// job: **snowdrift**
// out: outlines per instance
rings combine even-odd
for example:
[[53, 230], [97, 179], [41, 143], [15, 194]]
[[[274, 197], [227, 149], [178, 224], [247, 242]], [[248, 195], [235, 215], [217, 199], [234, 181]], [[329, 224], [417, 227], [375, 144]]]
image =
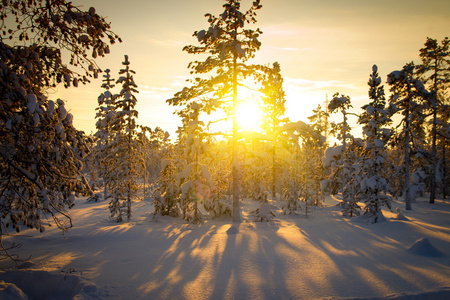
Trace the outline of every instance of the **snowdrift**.
[[[71, 211], [75, 227], [68, 232], [67, 239], [53, 226], [41, 234], [30, 230], [22, 232], [22, 237], [5, 237], [5, 243], [15, 242], [23, 245], [17, 251], [23, 258], [33, 253], [32, 262], [24, 265], [22, 270], [14, 269], [13, 265], [4, 261], [0, 263], [0, 286], [4, 287], [0, 299], [20, 299], [26, 295], [31, 299], [366, 299], [450, 299], [450, 203], [441, 200], [430, 206], [424, 198], [413, 204], [413, 211], [403, 211], [404, 203], [393, 201], [393, 211], [382, 210], [386, 222], [370, 224], [341, 216], [338, 197], [327, 197], [323, 207], [308, 211], [308, 215], [283, 215], [280, 202], [268, 200], [277, 217], [269, 222], [253, 222], [254, 217], [250, 213], [260, 206], [255, 202], [247, 200], [242, 205], [243, 223], [231, 224], [229, 220], [207, 218], [203, 225], [186, 224], [183, 220], [160, 216], [157, 222], [151, 222], [153, 209], [150, 202], [134, 202], [132, 222], [119, 223], [109, 220], [106, 201], [88, 202], [84, 199], [77, 199], [75, 207]], [[406, 220], [397, 218], [396, 208], [400, 208]]]

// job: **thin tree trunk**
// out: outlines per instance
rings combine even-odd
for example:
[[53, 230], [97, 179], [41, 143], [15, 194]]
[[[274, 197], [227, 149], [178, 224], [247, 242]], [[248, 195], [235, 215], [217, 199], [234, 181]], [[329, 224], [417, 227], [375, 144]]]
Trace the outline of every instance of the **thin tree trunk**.
[[[343, 139], [343, 148], [342, 152], [343, 166], [343, 170], [344, 172], [342, 180], [342, 184], [341, 188], [343, 192], [343, 186], [348, 184], [349, 177], [348, 179], [346, 174], [348, 169], [347, 160], [347, 154], [346, 156], [347, 151], [346, 138], [346, 134], [347, 120], [345, 112], [343, 112], [343, 115], [344, 119], [342, 131]], [[348, 202], [348, 200], [346, 196], [346, 193], [342, 193], [342, 199], [344, 204]]]
[[272, 195], [274, 199], [276, 196], [276, 156], [275, 158], [276, 152], [276, 140], [273, 141], [272, 150]]
[[435, 202], [436, 184], [437, 168], [437, 164], [436, 137], [436, 127], [437, 109], [436, 104], [434, 104], [433, 109], [433, 117], [432, 138], [432, 165], [431, 182], [431, 186], [429, 203], [432, 204]]
[[406, 109], [406, 114], [405, 118], [406, 122], [405, 127], [405, 143], [404, 147], [405, 155], [405, 190], [404, 195], [406, 210], [410, 210], [412, 209], [411, 205], [410, 184], [410, 152], [409, 154], [410, 132], [409, 108], [409, 105]]
[[239, 171], [238, 150], [237, 146], [238, 142], [238, 135], [237, 110], [237, 53], [234, 54], [233, 69], [233, 131], [232, 154], [232, 178], [233, 184], [232, 188], [233, 192], [232, 218], [232, 222], [241, 222], [240, 211], [240, 202], [239, 179]]
[[443, 199], [446, 199], [447, 193], [446, 195], [447, 185], [447, 177], [446, 172], [447, 174], [446, 165], [446, 143], [447, 142], [443, 141], [443, 168], [442, 183], [441, 181], [443, 192]]

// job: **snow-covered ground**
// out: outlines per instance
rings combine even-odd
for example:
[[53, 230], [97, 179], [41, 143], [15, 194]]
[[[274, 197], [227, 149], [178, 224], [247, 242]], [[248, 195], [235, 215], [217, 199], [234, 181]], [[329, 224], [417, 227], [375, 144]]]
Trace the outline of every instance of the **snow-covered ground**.
[[[278, 217], [273, 222], [255, 223], [248, 214], [258, 204], [250, 201], [243, 202], [243, 223], [235, 225], [224, 219], [207, 219], [203, 225], [187, 225], [183, 220], [166, 217], [150, 222], [152, 208], [150, 202], [135, 202], [132, 222], [116, 223], [109, 219], [106, 202], [87, 202], [83, 199], [76, 200], [76, 205], [71, 211], [75, 227], [67, 234], [67, 239], [54, 227], [41, 234], [33, 231], [22, 231], [23, 237], [5, 238], [6, 242], [14, 241], [23, 245], [17, 252], [24, 258], [31, 253], [32, 259], [13, 271], [10, 263], [1, 262], [0, 283], [0, 299], [25, 299], [25, 293], [32, 299], [307, 299], [365, 299], [369, 298], [404, 299], [450, 299], [450, 201], [439, 201], [431, 206], [423, 199], [413, 204], [413, 211], [401, 211], [407, 220], [395, 220], [396, 212], [383, 211], [388, 221], [372, 225], [366, 225], [362, 219], [342, 217], [335, 197], [328, 197], [323, 207], [309, 212], [309, 216], [283, 216], [277, 202], [270, 202]], [[394, 208], [403, 209], [404, 203], [394, 202]]]

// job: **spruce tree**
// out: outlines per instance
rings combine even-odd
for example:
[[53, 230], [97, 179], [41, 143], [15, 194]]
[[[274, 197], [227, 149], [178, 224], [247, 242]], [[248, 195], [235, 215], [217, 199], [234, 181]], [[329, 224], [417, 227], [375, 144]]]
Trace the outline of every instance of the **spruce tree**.
[[138, 135], [139, 131], [139, 127], [136, 122], [138, 116], [138, 112], [135, 108], [137, 101], [135, 94], [138, 93], [137, 87], [133, 77], [134, 71], [129, 68], [130, 63], [127, 55], [125, 55], [125, 60], [121, 64], [125, 67], [119, 71], [120, 78], [115, 82], [121, 85], [122, 89], [118, 95], [113, 96], [113, 108], [114, 113], [109, 121], [110, 123], [110, 131], [108, 135], [109, 142], [103, 147], [106, 154], [104, 158], [106, 167], [105, 178], [110, 191], [108, 195], [110, 199], [109, 209], [112, 217], [121, 222], [126, 214], [127, 221], [132, 217], [132, 201], [138, 198], [138, 180], [144, 169], [144, 162], [141, 151], [140, 141]]
[[233, 199], [232, 218], [233, 222], [240, 222], [239, 162], [238, 139], [239, 129], [236, 114], [239, 101], [238, 88], [246, 77], [252, 76], [259, 80], [268, 68], [258, 65], [250, 65], [246, 63], [249, 59], [253, 58], [255, 53], [261, 47], [258, 38], [261, 33], [259, 29], [254, 30], [245, 28], [250, 24], [256, 23], [256, 11], [262, 7], [259, 0], [254, 1], [249, 10], [243, 13], [240, 9], [241, 5], [239, 0], [226, 0], [223, 6], [224, 12], [217, 17], [209, 13], [205, 15], [210, 26], [207, 30], [196, 31], [194, 34], [201, 46], [188, 45], [183, 50], [191, 54], [205, 54], [209, 56], [203, 61], [192, 61], [188, 67], [196, 77], [191, 82], [190, 86], [175, 94], [173, 98], [166, 100], [172, 106], [185, 106], [177, 112], [183, 117], [187, 108], [187, 104], [193, 101], [200, 101], [204, 112], [208, 114], [217, 110], [222, 110], [233, 120], [232, 139], [232, 181]]
[[391, 208], [388, 192], [388, 187], [387, 180], [382, 176], [386, 157], [385, 147], [391, 133], [385, 126], [389, 125], [392, 121], [389, 117], [389, 113], [386, 108], [386, 100], [383, 86], [381, 84], [381, 79], [378, 74], [378, 67], [374, 65], [368, 82], [369, 88], [369, 99], [372, 101], [361, 108], [365, 111], [359, 115], [358, 123], [363, 125], [364, 147], [359, 165], [358, 175], [361, 179], [360, 193], [365, 203], [364, 214], [370, 218], [368, 222], [373, 223], [380, 222], [383, 218], [381, 212], [383, 206]]
[[104, 158], [108, 155], [106, 150], [111, 142], [113, 137], [112, 135], [111, 128], [112, 122], [115, 117], [115, 102], [117, 95], [112, 94], [110, 89], [111, 89], [115, 86], [113, 77], [111, 78], [110, 70], [106, 68], [101, 87], [107, 90], [98, 97], [98, 106], [96, 109], [96, 120], [97, 118], [96, 126], [97, 130], [94, 136], [96, 140], [96, 146], [93, 150], [94, 159], [100, 175], [103, 179], [103, 186], [104, 190], [103, 195], [103, 199], [108, 198], [108, 188], [106, 176], [107, 170], [112, 167], [107, 165], [110, 162]]
[[267, 78], [263, 81], [263, 85], [261, 89], [264, 117], [264, 121], [261, 129], [271, 138], [272, 146], [271, 157], [272, 155], [272, 184], [271, 189], [272, 193], [272, 197], [276, 197], [277, 160], [276, 159], [276, 150], [280, 136], [278, 133], [279, 128], [288, 122], [288, 118], [284, 117], [286, 109], [285, 104], [286, 100], [283, 85], [283, 79], [281, 75], [281, 68], [279, 63], [275, 62], [270, 72], [266, 74]]
[[343, 216], [350, 216], [359, 215], [359, 209], [355, 187], [357, 183], [355, 175], [355, 171], [353, 164], [354, 153], [351, 152], [347, 143], [347, 139], [351, 139], [353, 142], [353, 137], [350, 133], [351, 129], [348, 122], [348, 116], [351, 114], [348, 110], [352, 107], [350, 97], [336, 93], [333, 97], [329, 104], [328, 109], [331, 114], [338, 111], [342, 113], [343, 121], [339, 123], [332, 123], [332, 129], [336, 134], [337, 138], [342, 141], [342, 169], [340, 183], [343, 200], [342, 202]]
[[191, 223], [197, 224], [203, 222], [203, 217], [199, 207], [206, 201], [206, 196], [209, 192], [211, 185], [211, 177], [207, 165], [202, 163], [202, 156], [206, 153], [207, 149], [204, 139], [205, 139], [204, 124], [199, 118], [201, 107], [200, 103], [192, 102], [189, 106], [191, 112], [189, 116], [186, 141], [184, 153], [187, 163], [185, 168], [177, 175], [178, 184], [181, 188], [181, 193], [180, 200], [184, 219]]

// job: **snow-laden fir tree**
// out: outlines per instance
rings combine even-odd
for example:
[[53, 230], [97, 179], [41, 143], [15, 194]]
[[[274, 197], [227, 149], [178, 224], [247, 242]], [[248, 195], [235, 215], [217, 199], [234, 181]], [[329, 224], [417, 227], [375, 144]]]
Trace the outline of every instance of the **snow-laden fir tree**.
[[[239, 164], [238, 137], [239, 130], [236, 113], [239, 101], [238, 88], [246, 77], [253, 76], [259, 82], [264, 78], [263, 74], [268, 72], [270, 68], [259, 65], [250, 65], [246, 62], [254, 56], [255, 52], [259, 50], [260, 44], [258, 38], [261, 33], [259, 29], [246, 29], [251, 24], [256, 23], [256, 11], [262, 7], [259, 0], [254, 1], [248, 11], [241, 13], [241, 3], [237, 0], [226, 0], [223, 6], [224, 12], [218, 17], [209, 13], [205, 15], [208, 19], [209, 26], [207, 30], [196, 31], [194, 34], [201, 46], [189, 45], [182, 49], [191, 54], [205, 54], [209, 56], [203, 61], [194, 61], [189, 64], [189, 68], [196, 77], [191, 82], [191, 86], [183, 88], [183, 90], [175, 94], [173, 98], [166, 100], [172, 106], [184, 106], [187, 110], [187, 103], [201, 101], [203, 111], [208, 114], [217, 110], [222, 110], [228, 116], [233, 119], [232, 140], [232, 179], [233, 201], [232, 218], [234, 222], [240, 222]], [[183, 115], [183, 108], [178, 112]]]
[[[308, 119], [314, 131], [315, 131], [319, 134], [325, 137], [325, 142], [323, 143], [324, 151], [326, 149], [328, 141], [326, 140], [328, 133], [330, 129], [328, 108], [327, 107], [323, 107], [319, 104], [316, 109], [313, 109], [313, 115], [309, 116]], [[327, 98], [328, 100], [328, 96], [327, 94]], [[325, 104], [328, 105], [328, 103]]]
[[442, 156], [438, 159], [437, 148], [438, 135], [443, 147], [448, 143], [448, 134], [446, 129], [448, 122], [448, 112], [446, 115], [446, 109], [449, 103], [447, 94], [446, 94], [450, 81], [450, 41], [447, 37], [439, 44], [436, 39], [427, 38], [424, 47], [420, 49], [420, 57], [422, 61], [422, 65], [418, 66], [418, 73], [423, 81], [427, 86], [429, 91], [434, 91], [433, 97], [430, 97], [427, 103], [431, 112], [432, 117], [430, 130], [432, 143], [430, 161], [431, 159], [430, 174], [430, 203], [434, 203], [436, 195], [436, 186], [438, 178], [442, 178], [439, 174], [439, 161], [445, 165], [445, 158]]
[[353, 163], [354, 153], [349, 152], [349, 147], [347, 143], [347, 139], [354, 140], [350, 132], [351, 129], [348, 122], [348, 116], [351, 114], [348, 109], [352, 108], [350, 97], [336, 93], [333, 97], [329, 104], [328, 109], [330, 113], [341, 112], [343, 117], [343, 121], [339, 123], [332, 123], [332, 132], [335, 133], [337, 138], [342, 141], [342, 168], [339, 180], [340, 188], [342, 195], [342, 210], [344, 216], [352, 216], [359, 215], [359, 210], [360, 208], [357, 202], [356, 186], [358, 185], [357, 177], [355, 177], [355, 170]]
[[157, 181], [153, 196], [154, 200], [153, 204], [155, 208], [154, 214], [154, 218], [159, 215], [163, 216], [178, 217], [181, 215], [180, 199], [181, 195], [181, 188], [178, 183], [177, 177], [186, 165], [186, 161], [182, 157], [179, 145], [170, 145], [167, 149], [161, 164], [161, 171]]
[[177, 176], [177, 183], [181, 190], [180, 203], [183, 214], [183, 218], [188, 222], [196, 224], [203, 222], [203, 216], [199, 207], [206, 199], [210, 189], [211, 183], [211, 176], [207, 166], [201, 162], [203, 155], [207, 152], [207, 147], [204, 141], [205, 137], [204, 125], [203, 121], [198, 120], [201, 109], [201, 104], [192, 101], [189, 105], [190, 112], [187, 117], [188, 119], [183, 123], [187, 124], [187, 134], [184, 154], [187, 162], [186, 166]]
[[168, 132], [162, 130], [159, 126], [154, 129], [145, 126], [141, 126], [141, 130], [138, 134], [139, 143], [142, 147], [142, 153], [145, 163], [145, 171], [143, 175], [144, 179], [144, 200], [148, 198], [148, 196], [154, 193], [161, 170], [161, 164], [170, 145], [170, 136]]
[[386, 108], [386, 100], [383, 86], [381, 84], [381, 79], [378, 74], [378, 69], [376, 65], [373, 65], [371, 74], [368, 81], [369, 89], [369, 99], [372, 101], [361, 108], [364, 110], [359, 116], [358, 123], [363, 125], [364, 147], [360, 158], [358, 175], [361, 179], [360, 194], [361, 199], [365, 204], [364, 213], [369, 219], [369, 223], [376, 223], [384, 219], [381, 212], [382, 207], [391, 208], [390, 201], [388, 194], [389, 188], [386, 178], [383, 176], [386, 157], [385, 147], [391, 133], [390, 130], [384, 127], [391, 123], [389, 112]]
[[266, 78], [262, 83], [262, 88], [260, 89], [262, 97], [262, 107], [264, 118], [261, 128], [263, 132], [267, 134], [267, 136], [271, 137], [272, 147], [271, 151], [272, 161], [272, 184], [271, 189], [273, 199], [276, 197], [277, 175], [280, 175], [278, 171], [276, 153], [277, 145], [279, 145], [280, 134], [277, 133], [279, 128], [289, 121], [284, 115], [286, 110], [285, 103], [285, 94], [283, 86], [283, 78], [281, 75], [281, 68], [279, 63], [275, 62], [273, 65], [272, 70], [266, 74]]
[[285, 168], [286, 175], [284, 182], [284, 188], [283, 195], [286, 203], [283, 207], [284, 214], [297, 214], [297, 211], [301, 209], [301, 205], [305, 205], [305, 214], [310, 206], [318, 206], [323, 200], [323, 194], [320, 182], [323, 179], [320, 165], [320, 161], [322, 156], [322, 147], [324, 140], [322, 135], [314, 131], [312, 127], [302, 121], [286, 123], [279, 130], [287, 133], [292, 141], [291, 147], [292, 152], [289, 158], [285, 158], [288, 168]]
[[[46, 224], [50, 224], [47, 219], [52, 219], [60, 229], [66, 230], [72, 226], [70, 217], [66, 209], [74, 205], [74, 196], [91, 193], [90, 188], [82, 173], [82, 158], [88, 151], [84, 141], [84, 135], [73, 127], [73, 116], [68, 113], [62, 100], [53, 101], [47, 98], [46, 93], [47, 89], [62, 83], [67, 87], [89, 82], [88, 78], [94, 76], [100, 71], [94, 59], [109, 52], [108, 42], [112, 44], [119, 38], [110, 31], [110, 24], [97, 14], [94, 8], [84, 11], [63, 0], [48, 1], [38, 0], [34, 1], [3, 1], [0, 7], [0, 176], [0, 206], [1, 222], [0, 246], [5, 250], [1, 240], [11, 225], [18, 232], [23, 225], [43, 231]], [[62, 49], [67, 50], [71, 60], [67, 60], [62, 54]]]
[[104, 159], [107, 167], [105, 174], [105, 183], [109, 188], [109, 192], [108, 196], [110, 200], [109, 206], [111, 217], [121, 222], [125, 215], [128, 221], [132, 215], [132, 201], [138, 198], [139, 187], [138, 182], [141, 174], [143, 174], [144, 162], [142, 155], [140, 141], [138, 137], [139, 127], [136, 122], [138, 116], [138, 112], [135, 108], [137, 101], [135, 94], [138, 93], [137, 87], [133, 77], [134, 71], [129, 68], [130, 63], [127, 54], [122, 64], [125, 67], [119, 71], [120, 78], [115, 82], [121, 85], [122, 89], [118, 95], [114, 96], [114, 113], [110, 121], [110, 140], [104, 148], [106, 155]]
[[404, 66], [402, 70], [391, 72], [388, 76], [388, 83], [390, 86], [391, 95], [389, 99], [391, 114], [399, 113], [403, 116], [398, 126], [399, 130], [395, 138], [397, 142], [403, 149], [403, 158], [401, 161], [404, 177], [404, 197], [406, 210], [412, 210], [411, 204], [413, 197], [410, 179], [411, 155], [413, 148], [417, 151], [424, 144], [423, 137], [423, 125], [425, 121], [424, 106], [425, 99], [433, 97], [433, 93], [428, 92], [421, 81], [416, 78], [414, 63], [409, 63]]
[[111, 76], [109, 69], [106, 69], [103, 78], [101, 87], [107, 90], [98, 96], [98, 106], [96, 109], [96, 120], [97, 118], [96, 127], [97, 131], [94, 135], [96, 142], [96, 146], [93, 151], [94, 160], [100, 177], [103, 177], [103, 186], [104, 190], [103, 195], [103, 199], [106, 199], [108, 195], [108, 187], [106, 178], [107, 170], [113, 166], [107, 165], [110, 161], [105, 159], [108, 154], [106, 150], [112, 140], [113, 136], [111, 132], [111, 125], [112, 121], [115, 117], [115, 100], [117, 95], [112, 94], [110, 90], [115, 86], [114, 80]]
[[231, 190], [230, 186], [231, 178], [231, 174], [229, 168], [229, 161], [227, 148], [228, 144], [226, 140], [212, 142], [208, 147], [210, 162], [209, 161], [211, 176], [213, 181], [209, 196], [206, 200], [203, 205], [205, 209], [209, 214], [211, 216], [216, 218], [224, 216], [231, 217]]

